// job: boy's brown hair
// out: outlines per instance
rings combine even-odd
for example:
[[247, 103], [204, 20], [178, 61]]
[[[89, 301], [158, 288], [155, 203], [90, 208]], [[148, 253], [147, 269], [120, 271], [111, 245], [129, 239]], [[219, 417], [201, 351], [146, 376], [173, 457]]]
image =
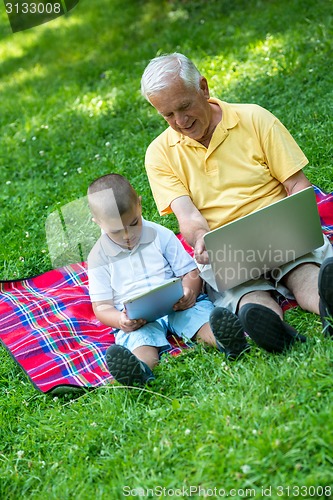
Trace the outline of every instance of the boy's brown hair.
[[126, 178], [119, 174], [111, 173], [112, 174], [107, 174], [93, 181], [88, 188], [88, 202], [93, 216], [98, 220], [105, 220], [110, 217], [121, 216], [128, 211], [140, 201], [137, 193]]

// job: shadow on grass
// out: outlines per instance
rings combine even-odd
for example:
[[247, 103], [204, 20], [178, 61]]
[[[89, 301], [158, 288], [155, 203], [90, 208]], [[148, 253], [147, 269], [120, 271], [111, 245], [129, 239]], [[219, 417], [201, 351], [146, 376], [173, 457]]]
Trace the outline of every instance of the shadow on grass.
[[[158, 218], [144, 170], [144, 156], [146, 148], [153, 138], [165, 128], [165, 123], [139, 94], [141, 75], [148, 61], [157, 54], [178, 50], [192, 58], [209, 81], [211, 94], [228, 101], [255, 102], [271, 110], [290, 130], [305, 153], [311, 152], [310, 161], [331, 165], [333, 126], [330, 120], [333, 82], [331, 72], [322, 70], [331, 66], [332, 13], [327, 1], [241, 0], [230, 3], [225, 0], [199, 1], [174, 1], [132, 0], [125, 3], [120, 0], [97, 0], [93, 3], [81, 0], [75, 9], [69, 14], [38, 28], [15, 34], [8, 34], [3, 41], [0, 89], [1, 104], [0, 127], [2, 139], [0, 180], [3, 186], [0, 196], [4, 209], [1, 216], [2, 232], [6, 235], [14, 232], [22, 235], [23, 241], [15, 243], [15, 255], [36, 254], [35, 241], [24, 236], [30, 231], [41, 236], [37, 242], [45, 248], [44, 224], [49, 210], [85, 195], [87, 186], [96, 177], [111, 171], [117, 171], [128, 177], [143, 196], [149, 218]], [[316, 183], [328, 190], [332, 179], [325, 177]], [[39, 272], [48, 266], [39, 262], [27, 274]], [[313, 171], [311, 181], [316, 182], [319, 172]]]
[[[44, 91], [46, 99], [55, 89], [46, 82], [55, 81], [66, 87], [67, 79], [73, 84], [73, 97], [82, 89], [97, 89], [102, 72], [109, 70], [110, 85], [122, 87], [135, 82], [138, 89], [141, 74], [148, 60], [160, 52], [182, 51], [199, 63], [208, 61], [211, 75], [229, 72], [233, 73], [251, 57], [251, 52], [264, 44], [267, 36], [276, 37], [280, 40], [279, 50], [287, 53], [291, 62], [277, 68], [276, 72], [292, 72], [293, 59], [300, 57], [302, 49], [306, 49], [302, 40], [309, 36], [305, 33], [304, 24], [316, 37], [319, 24], [329, 49], [329, 37], [323, 33], [332, 16], [327, 2], [271, 1], [267, 2], [239, 0], [231, 3], [224, 0], [211, 1], [208, 9], [206, 2], [172, 1], [157, 2], [151, 1], [128, 1], [125, 9], [122, 0], [105, 1], [99, 0], [90, 5], [82, 1], [70, 14], [50, 23], [46, 26], [20, 34], [21, 54], [13, 54], [3, 60], [0, 74], [5, 80], [20, 69], [21, 77], [9, 82], [8, 91], [15, 93], [18, 98], [17, 105], [24, 106], [29, 98], [24, 92], [24, 87]], [[256, 74], [259, 78], [265, 68], [256, 67]], [[313, 57], [318, 56], [318, 47], [314, 42]], [[36, 66], [41, 67], [40, 76], [36, 75]], [[6, 38], [10, 42], [13, 35], [9, 34]]]

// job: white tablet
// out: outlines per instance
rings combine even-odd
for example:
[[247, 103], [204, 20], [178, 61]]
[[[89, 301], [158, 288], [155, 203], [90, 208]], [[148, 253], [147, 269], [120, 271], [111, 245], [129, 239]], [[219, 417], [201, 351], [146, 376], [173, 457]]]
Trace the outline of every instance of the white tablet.
[[129, 319], [144, 319], [150, 322], [169, 314], [173, 311], [173, 307], [183, 295], [182, 278], [174, 278], [166, 283], [128, 300], [124, 302], [126, 313]]

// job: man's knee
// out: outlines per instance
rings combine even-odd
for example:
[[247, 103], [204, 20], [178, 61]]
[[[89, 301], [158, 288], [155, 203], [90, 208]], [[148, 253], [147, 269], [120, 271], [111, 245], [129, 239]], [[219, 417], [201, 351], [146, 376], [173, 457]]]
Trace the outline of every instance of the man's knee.
[[239, 309], [244, 305], [248, 303], [254, 303], [266, 305], [264, 304], [268, 301], [274, 300], [272, 299], [271, 291], [259, 290], [255, 290], [250, 292], [249, 292], [242, 296], [240, 300], [238, 305], [238, 309]]
[[283, 314], [282, 310], [270, 291], [260, 290], [255, 290], [257, 291], [250, 292], [244, 295], [239, 302], [238, 307], [238, 313], [244, 305], [249, 303], [254, 304], [259, 304], [264, 306], [272, 310], [282, 318], [283, 318]]

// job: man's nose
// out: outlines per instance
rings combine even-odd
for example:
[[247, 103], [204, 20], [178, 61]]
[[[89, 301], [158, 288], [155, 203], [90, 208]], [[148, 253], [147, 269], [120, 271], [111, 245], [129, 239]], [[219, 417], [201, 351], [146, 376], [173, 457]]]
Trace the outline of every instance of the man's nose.
[[175, 115], [176, 123], [180, 128], [182, 128], [187, 125], [188, 120], [188, 116], [184, 113], [179, 113]]

